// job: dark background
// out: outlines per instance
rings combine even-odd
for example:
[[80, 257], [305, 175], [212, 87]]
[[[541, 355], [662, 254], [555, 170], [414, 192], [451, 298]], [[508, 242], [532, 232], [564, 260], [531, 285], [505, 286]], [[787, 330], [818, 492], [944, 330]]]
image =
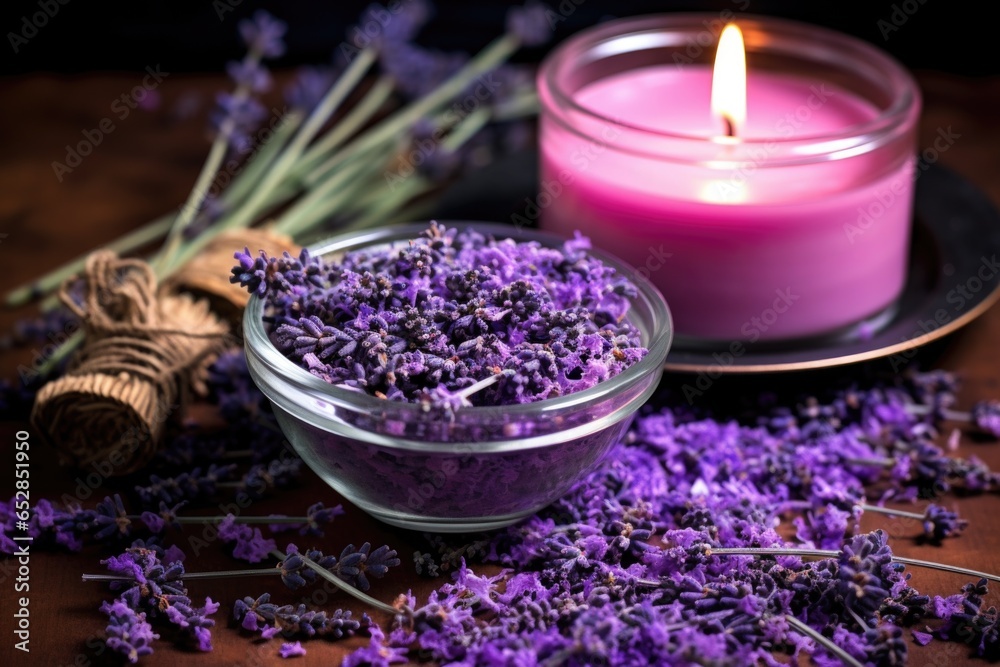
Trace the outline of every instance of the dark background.
[[[141, 70], [158, 62], [165, 71], [220, 71], [226, 61], [243, 55], [236, 28], [237, 21], [262, 6], [289, 24], [289, 52], [276, 66], [328, 62], [333, 49], [368, 2], [291, 0], [266, 2], [246, 0], [143, 0], [98, 2], [78, 0], [5, 0], [0, 8], [0, 27], [4, 36], [0, 74], [17, 74], [35, 71], [74, 72], [97, 70]], [[858, 36], [890, 52], [911, 68], [971, 75], [1000, 74], [1000, 61], [991, 24], [972, 0], [870, 0], [854, 3], [825, 0], [724, 0], [700, 2], [692, 0], [562, 0], [576, 9], [558, 27], [556, 40], [608, 18], [671, 11], [740, 12], [780, 16], [819, 24]], [[437, 0], [435, 18], [418, 40], [441, 49], [476, 50], [502, 30], [505, 9], [520, 2], [493, 0], [475, 1]], [[40, 3], [59, 10], [15, 54], [9, 33], [24, 34], [24, 18], [41, 13]], [[883, 34], [888, 24], [894, 13], [901, 29]], [[519, 56], [533, 61], [545, 54], [542, 49]]]

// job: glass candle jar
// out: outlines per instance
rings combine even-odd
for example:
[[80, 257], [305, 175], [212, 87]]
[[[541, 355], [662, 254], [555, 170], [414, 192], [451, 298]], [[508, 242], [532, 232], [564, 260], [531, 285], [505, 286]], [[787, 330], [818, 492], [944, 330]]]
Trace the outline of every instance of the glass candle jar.
[[576, 35], [555, 49], [539, 71], [541, 176], [539, 202], [542, 228], [566, 235], [578, 230], [649, 277], [666, 297], [674, 317], [678, 342], [784, 340], [839, 334], [873, 318], [887, 319], [905, 283], [911, 225], [919, 92], [913, 78], [890, 56], [857, 39], [807, 24], [761, 17], [739, 17], [747, 54], [747, 120], [738, 137], [726, 137], [722, 121], [711, 112], [712, 63], [721, 22], [716, 14], [672, 14], [614, 21]]

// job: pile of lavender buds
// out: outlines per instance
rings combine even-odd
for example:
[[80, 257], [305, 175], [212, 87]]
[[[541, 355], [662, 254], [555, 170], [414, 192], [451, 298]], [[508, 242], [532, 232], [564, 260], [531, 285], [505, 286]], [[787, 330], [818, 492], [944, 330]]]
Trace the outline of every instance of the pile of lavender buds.
[[636, 288], [627, 278], [588, 253], [589, 241], [579, 235], [559, 248], [545, 247], [538, 242], [487, 237], [471, 228], [460, 231], [432, 223], [422, 235], [408, 242], [351, 250], [330, 263], [305, 251], [298, 257], [253, 256], [248, 249], [237, 253], [231, 279], [265, 299], [271, 339], [281, 352], [314, 375], [330, 383], [382, 398], [456, 409], [465, 405], [503, 405], [532, 402], [584, 390], [619, 374], [646, 354], [639, 332], [626, 318]]
[[[559, 501], [518, 527], [456, 545], [431, 536], [429, 549], [413, 554], [418, 571], [433, 576], [455, 575], [426, 602], [402, 595], [388, 635], [363, 615], [273, 603], [258, 587], [242, 599], [222, 602], [245, 634], [285, 638], [280, 655], [299, 655], [303, 638], [334, 639], [367, 629], [373, 642], [350, 657], [349, 664], [383, 664], [398, 657], [470, 664], [558, 662], [768, 664], [805, 653], [819, 664], [891, 664], [905, 659], [904, 626], [918, 643], [942, 640], [961, 641], [969, 654], [991, 657], [997, 654], [997, 611], [983, 604], [987, 582], [972, 579], [951, 596], [929, 598], [912, 589], [885, 533], [858, 533], [858, 518], [885, 500], [918, 502], [914, 535], [938, 543], [962, 531], [963, 520], [930, 500], [957, 488], [969, 493], [994, 491], [1000, 480], [978, 460], [951, 458], [931, 442], [942, 420], [967, 420], [994, 437], [1000, 433], [998, 404], [984, 401], [965, 414], [953, 410], [955, 379], [943, 373], [913, 374], [888, 381], [863, 379], [857, 388], [795, 401], [762, 396], [749, 417], [734, 418], [720, 411], [693, 413], [666, 396], [655, 399], [603, 465]], [[118, 494], [87, 510], [66, 499], [37, 501], [30, 509], [30, 531], [39, 548], [79, 550], [88, 541], [108, 551], [107, 569], [133, 577], [140, 585], [118, 584], [99, 608], [108, 616], [108, 646], [136, 661], [161, 639], [153, 628], [172, 628], [174, 640], [208, 651], [220, 602], [195, 603], [184, 580], [192, 558], [170, 540], [172, 526], [207, 520], [181, 510], [234, 497], [261, 497], [297, 480], [302, 462], [284, 452], [267, 403], [250, 381], [241, 352], [221, 356], [211, 370], [212, 399], [230, 426], [220, 433], [189, 425], [159, 457], [156, 474], [133, 474], [128, 510]], [[305, 555], [325, 572], [360, 590], [399, 563], [391, 547], [346, 546], [338, 558], [290, 544], [278, 552], [275, 535], [291, 526], [311, 540], [343, 509], [312, 507], [301, 517], [267, 517], [264, 529], [236, 525], [233, 516], [212, 517], [232, 557], [256, 563], [277, 558], [273, 571], [291, 589], [312, 584], [318, 578], [303, 567]], [[13, 499], [3, 507], [1, 549], [11, 554], [20, 506]], [[0, 408], [23, 419], [31, 392], [19, 386], [4, 392]], [[14, 344], [29, 344], [56, 322], [19, 328]], [[796, 556], [762, 557], [752, 549], [796, 547]], [[479, 562], [500, 574], [476, 576]], [[308, 276], [311, 262], [300, 258], [301, 271]], [[220, 457], [246, 461], [218, 466]]]
[[[140, 472], [119, 483], [133, 515], [117, 496], [86, 510], [63, 499], [37, 501], [29, 510], [35, 549], [77, 550], [87, 542], [107, 553], [106, 567], [146, 581], [144, 588], [119, 582], [105, 601], [95, 592], [94, 609], [108, 615], [108, 646], [135, 661], [168, 638], [206, 651], [227, 614], [247, 637], [286, 640], [274, 654], [297, 656], [317, 637], [327, 640], [367, 631], [371, 643], [347, 657], [347, 666], [424, 660], [453, 664], [785, 664], [811, 660], [819, 665], [904, 664], [908, 632], [916, 643], [955, 642], [952, 656], [998, 657], [998, 610], [986, 604], [986, 578], [956, 575], [953, 595], [925, 596], [908, 585], [909, 565], [893, 555], [894, 543], [914, 539], [947, 545], [966, 525], [939, 498], [956, 491], [971, 494], [997, 491], [1000, 477], [977, 460], [952, 457], [932, 442], [948, 422], [1000, 437], [1000, 408], [996, 402], [979, 402], [968, 414], [954, 410], [955, 378], [942, 372], [856, 378], [856, 386], [811, 397], [756, 396], [749, 412], [695, 411], [668, 394], [655, 397], [604, 463], [561, 500], [519, 525], [497, 533], [450, 540], [428, 534], [426, 547], [412, 555], [418, 572], [442, 582], [428, 600], [401, 594], [386, 628], [344, 610], [280, 604], [260, 578], [248, 579], [247, 595], [238, 600], [193, 602], [184, 572], [197, 570], [197, 548], [173, 529], [186, 521], [203, 522], [195, 507], [222, 504], [240, 494], [271, 495], [299, 474], [298, 459], [276, 456], [281, 441], [266, 403], [249, 378], [241, 351], [235, 350], [218, 360], [211, 372], [212, 399], [231, 426], [224, 432], [207, 432], [189, 424], [157, 462], [162, 477]], [[312, 507], [301, 517], [258, 519], [260, 528], [237, 524], [256, 517], [216, 516], [220, 536], [235, 559], [277, 562], [267, 568], [292, 590], [313, 585], [320, 578], [303, 566], [307, 556], [322, 572], [358, 589], [368, 588], [368, 577], [385, 576], [380, 590], [391, 589], [398, 558], [390, 547], [346, 546], [338, 557], [325, 556], [310, 545], [343, 508]], [[893, 531], [858, 532], [863, 512], [886, 513], [886, 500], [912, 502], [916, 520], [884, 517]], [[11, 554], [18, 508], [13, 498], [0, 509], [0, 550]], [[16, 419], [31, 393], [7, 386], [0, 407]], [[278, 551], [276, 538], [287, 528], [299, 529], [295, 542]], [[246, 454], [246, 463], [217, 466], [213, 461]], [[753, 553], [767, 549], [796, 549], [794, 556]], [[134, 590], [154, 592], [155, 605]], [[948, 563], [946, 545], [937, 561]]]

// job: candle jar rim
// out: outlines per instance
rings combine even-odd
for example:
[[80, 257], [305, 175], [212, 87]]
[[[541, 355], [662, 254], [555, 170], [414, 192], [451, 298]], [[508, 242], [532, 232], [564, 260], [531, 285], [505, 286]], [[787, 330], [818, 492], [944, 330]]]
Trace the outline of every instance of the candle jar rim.
[[[542, 112], [572, 133], [612, 145], [615, 149], [657, 159], [725, 167], [757, 160], [752, 153], [764, 146], [772, 149], [766, 164], [757, 166], [783, 166], [844, 158], [876, 150], [910, 132], [920, 111], [921, 101], [919, 89], [912, 75], [893, 56], [858, 38], [814, 24], [753, 14], [734, 15], [727, 21], [719, 13], [679, 12], [615, 19], [584, 30], [561, 43], [545, 59], [536, 75]], [[673, 47], [696, 44], [701, 56], [713, 54], [722, 27], [734, 21], [743, 31], [748, 54], [768, 52], [805, 62], [813, 61], [842, 69], [870, 82], [888, 84], [887, 105], [873, 103], [879, 111], [873, 118], [838, 131], [805, 135], [744, 138], [735, 143], [720, 142], [709, 136], [670, 132], [631, 124], [580, 104], [574, 95], [582, 87], [609, 75], [596, 77], [570, 91], [567, 86], [570, 74], [600, 61], [630, 53], [625, 47], [632, 44], [636, 53], [656, 47]], [[617, 142], [586, 132], [587, 124], [604, 128], [613, 127], [633, 140]], [[713, 40], [705, 46], [700, 40], [677, 44], [676, 39], [685, 34], [699, 38], [707, 32]], [[642, 65], [671, 65], [669, 61]], [[717, 22], [718, 32], [708, 27]], [[611, 74], [630, 70], [626, 66]]]

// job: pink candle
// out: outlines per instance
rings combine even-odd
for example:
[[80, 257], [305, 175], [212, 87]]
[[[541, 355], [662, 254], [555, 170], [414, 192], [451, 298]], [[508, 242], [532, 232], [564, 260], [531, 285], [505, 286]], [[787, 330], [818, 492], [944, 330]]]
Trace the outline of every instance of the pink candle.
[[[832, 332], [885, 311], [899, 295], [905, 279], [912, 208], [914, 127], [920, 101], [911, 80], [892, 61], [872, 48], [828, 31], [767, 19], [742, 21], [749, 54], [745, 123], [740, 123], [738, 140], [720, 140], [725, 125], [710, 108], [712, 73], [709, 63], [677, 63], [668, 53], [685, 45], [676, 39], [654, 39], [686, 25], [705, 26], [688, 15], [623, 21], [574, 38], [552, 55], [539, 76], [543, 109], [541, 131], [541, 192], [552, 195], [542, 214], [543, 227], [568, 235], [579, 229], [599, 246], [621, 257], [654, 282], [666, 296], [679, 336], [721, 340], [790, 339]], [[877, 87], [836, 72], [836, 66], [850, 65], [854, 56], [867, 65], [867, 76], [886, 76], [882, 89], [909, 84], [907, 100], [892, 92], [880, 99]], [[783, 49], [822, 59], [827, 67], [794, 67], [776, 56]], [[755, 58], [770, 66], [755, 70]], [[900, 118], [887, 118], [887, 108]]]

